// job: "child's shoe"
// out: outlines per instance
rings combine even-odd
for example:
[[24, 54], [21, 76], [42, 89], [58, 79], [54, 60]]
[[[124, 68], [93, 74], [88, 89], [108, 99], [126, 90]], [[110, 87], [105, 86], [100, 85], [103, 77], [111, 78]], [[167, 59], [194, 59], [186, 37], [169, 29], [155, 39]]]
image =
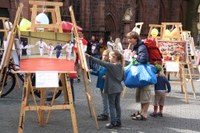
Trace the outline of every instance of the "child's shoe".
[[163, 115], [160, 111], [157, 115], [160, 117], [163, 117]]
[[149, 115], [152, 117], [157, 117], [158, 115], [159, 114], [154, 112]]

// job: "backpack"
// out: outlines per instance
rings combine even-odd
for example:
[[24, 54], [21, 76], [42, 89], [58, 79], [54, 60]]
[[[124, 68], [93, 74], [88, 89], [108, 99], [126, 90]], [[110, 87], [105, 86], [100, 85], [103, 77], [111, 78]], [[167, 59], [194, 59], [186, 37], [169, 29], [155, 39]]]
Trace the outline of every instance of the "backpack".
[[153, 39], [149, 38], [145, 40], [144, 43], [147, 48], [149, 56], [149, 60], [150, 64], [156, 65], [154, 64], [156, 64], [156, 62], [161, 65], [162, 65], [162, 55], [159, 49], [156, 45], [156, 43], [155, 39]]

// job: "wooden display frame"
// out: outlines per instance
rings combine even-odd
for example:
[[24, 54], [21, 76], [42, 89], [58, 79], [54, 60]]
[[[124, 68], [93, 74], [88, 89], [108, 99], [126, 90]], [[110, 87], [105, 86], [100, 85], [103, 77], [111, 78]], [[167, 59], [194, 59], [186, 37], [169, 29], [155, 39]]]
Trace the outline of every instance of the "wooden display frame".
[[[135, 27], [131, 30], [136, 32], [140, 35], [142, 28], [142, 27], [144, 23], [145, 22], [136, 22], [135, 25]], [[137, 32], [137, 30], [138, 30], [138, 31]]]
[[[150, 30], [149, 28], [148, 37], [149, 38], [161, 39], [163, 35], [163, 25], [153, 24], [149, 24]], [[155, 37], [152, 36], [151, 33], [154, 28], [158, 29], [158, 31], [160, 31], [158, 35]]]
[[[179, 41], [183, 40], [183, 38], [181, 34], [182, 32], [182, 24], [177, 22], [163, 22], [161, 23], [163, 27], [162, 40], [166, 40], [167, 37], [169, 40], [175, 40]], [[176, 27], [177, 29], [177, 35], [175, 36], [167, 36], [165, 33], [166, 29], [170, 30], [172, 33], [172, 29], [173, 31]], [[172, 28], [170, 29], [166, 28], [169, 26]]]
[[19, 23], [20, 19], [20, 15], [22, 11], [23, 7], [23, 5], [24, 4], [20, 3], [17, 10], [13, 26], [11, 31], [10, 32], [10, 36], [9, 40], [6, 41], [8, 41], [8, 45], [5, 52], [5, 59], [4, 59], [2, 64], [3, 64], [1, 69], [0, 70], [0, 77], [4, 79], [3, 80], [1, 87], [0, 85], [0, 96], [1, 96], [3, 88], [4, 88], [5, 78], [6, 76], [5, 75], [6, 73], [3, 74], [3, 71], [7, 72], [8, 71], [8, 67], [10, 59], [12, 53], [12, 49], [14, 42], [15, 37], [17, 33], [17, 28], [18, 30], [17, 26]]
[[69, 7], [69, 8], [72, 24], [73, 22], [73, 30], [74, 28], [73, 32], [77, 43], [78, 51], [78, 53], [82, 67], [81, 72], [82, 70], [83, 79], [85, 88], [86, 96], [88, 104], [89, 112], [90, 110], [90, 115], [94, 118], [97, 130], [98, 128], [99, 130], [99, 125], [97, 120], [95, 108], [91, 92], [90, 85], [90, 81], [89, 70], [88, 72], [87, 67], [84, 60], [85, 56], [82, 51], [83, 51], [80, 41], [79, 35], [78, 33], [77, 26], [73, 10], [72, 6]]
[[7, 38], [9, 30], [7, 29], [6, 28], [5, 22], [7, 21], [8, 23], [9, 29], [11, 29], [11, 26], [9, 22], [10, 22], [9, 19], [9, 18], [4, 17], [0, 17], [0, 21], [1, 21], [3, 25], [3, 29], [0, 29], [0, 32], [4, 32], [4, 40], [7, 40]]
[[[43, 28], [47, 31], [49, 30], [53, 30], [54, 32], [58, 32], [62, 33], [63, 32], [62, 28], [61, 19], [60, 11], [60, 7], [64, 5], [63, 4], [62, 2], [54, 2], [38, 1], [29, 1], [29, 4], [32, 5], [31, 12], [32, 10], [31, 21], [31, 31], [37, 31], [37, 28]], [[37, 24], [35, 23], [35, 19], [36, 17], [38, 12], [47, 12], [51, 13], [52, 19], [52, 24]], [[46, 6], [45, 7], [45, 8], [42, 7]], [[52, 8], [47, 8], [50, 7]]]

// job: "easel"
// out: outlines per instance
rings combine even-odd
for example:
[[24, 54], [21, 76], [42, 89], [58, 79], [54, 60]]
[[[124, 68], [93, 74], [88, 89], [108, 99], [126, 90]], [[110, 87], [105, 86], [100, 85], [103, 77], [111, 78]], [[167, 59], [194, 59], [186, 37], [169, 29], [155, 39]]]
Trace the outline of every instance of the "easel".
[[[47, 110], [49, 111], [48, 114], [47, 118], [46, 123], [48, 123], [50, 116], [50, 112], [53, 110], [69, 110], [71, 114], [72, 124], [74, 132], [74, 133], [78, 133], [77, 123], [76, 119], [76, 115], [72, 98], [72, 95], [70, 83], [69, 74], [74, 73], [76, 72], [74, 71], [67, 71], [65, 68], [63, 71], [59, 71], [60, 75], [59, 75], [62, 82], [62, 87], [54, 88], [36, 88], [32, 86], [31, 79], [31, 73], [35, 73], [36, 71], [37, 70], [30, 71], [22, 70], [22, 67], [20, 71], [26, 73], [25, 77], [24, 84], [22, 99], [19, 124], [18, 131], [18, 133], [23, 133], [24, 127], [25, 117], [26, 111], [36, 111], [36, 112], [40, 126], [44, 126], [44, 111]], [[43, 28], [47, 29], [48, 28], [52, 29], [56, 29], [56, 31], [62, 32], [60, 28], [61, 21], [59, 21], [60, 16], [59, 7], [63, 3], [55, 2], [48, 2], [30, 1], [30, 4], [33, 4], [32, 21], [32, 31], [36, 31], [36, 28]], [[35, 19], [37, 11], [37, 6], [39, 5], [48, 5], [55, 6], [56, 14], [57, 18], [55, 19], [57, 20], [56, 24], [43, 25], [41, 24], [35, 24]], [[57, 90], [62, 90], [64, 94], [64, 104], [58, 105], [52, 105], [54, 104], [55, 96]], [[48, 90], [54, 90], [54, 93], [53, 98], [51, 102], [51, 105], [45, 105], [45, 92]], [[40, 105], [37, 105], [36, 99], [34, 95], [34, 90], [39, 90], [41, 95], [40, 100]], [[31, 92], [33, 99], [34, 105], [29, 105], [29, 101], [30, 93]], [[23, 65], [22, 61], [20, 65]], [[52, 60], [53, 59], [49, 60], [52, 61]], [[62, 65], [64, 64], [59, 64]]]
[[94, 119], [96, 124], [96, 128], [99, 129], [98, 121], [97, 120], [96, 113], [93, 100], [92, 98], [91, 89], [90, 91], [89, 71], [87, 71], [87, 65], [84, 59], [85, 58], [84, 56], [83, 49], [81, 45], [80, 40], [78, 33], [77, 26], [74, 14], [72, 7], [71, 5], [69, 8], [72, 24], [73, 22], [73, 30], [74, 28], [73, 32], [75, 36], [77, 44], [78, 49], [78, 53], [80, 60], [81, 66], [82, 64], [82, 70], [81, 68], [82, 72], [83, 78], [86, 94], [86, 96], [87, 100], [90, 113], [90, 114]]
[[[22, 101], [20, 114], [20, 118], [18, 130], [18, 133], [23, 133], [25, 118], [26, 111], [36, 111], [36, 112], [40, 126], [44, 126], [44, 112], [45, 110], [49, 111], [48, 114], [46, 121], [46, 123], [48, 123], [50, 115], [50, 111], [55, 110], [69, 110], [71, 114], [72, 124], [74, 132], [74, 133], [78, 133], [77, 123], [76, 119], [76, 115], [74, 107], [71, 89], [70, 83], [70, 79], [68, 74], [76, 72], [71, 71], [61, 72], [60, 71], [60, 75], [59, 75], [62, 82], [62, 87], [54, 88], [36, 88], [32, 86], [31, 77], [31, 73], [33, 72], [26, 71], [28, 72], [22, 71], [26, 73], [27, 73], [25, 77], [25, 81], [22, 96]], [[57, 90], [62, 90], [64, 94], [64, 104], [53, 104], [55, 99], [55, 95]], [[45, 105], [45, 92], [48, 90], [54, 90], [54, 93], [53, 98], [50, 105]], [[36, 99], [34, 94], [34, 90], [40, 90], [41, 95], [40, 100], [40, 105], [37, 105]], [[34, 105], [29, 105], [29, 101], [30, 93], [32, 94]]]
[[135, 27], [131, 30], [136, 32], [140, 35], [143, 24], [143, 22], [136, 22], [135, 25]]
[[[167, 37], [169, 40], [183, 40], [181, 33], [182, 33], [182, 24], [181, 23], [171, 22], [165, 22], [161, 23], [163, 27], [162, 41], [163, 39], [164, 41]], [[167, 33], [165, 31], [168, 29], [171, 33], [170, 32], [171, 35], [170, 36], [165, 34]], [[170, 30], [169, 28], [170, 26]]]
[[[179, 62], [179, 71], [175, 73], [179, 73], [180, 75], [180, 81], [175, 82], [171, 82], [172, 84], [181, 85], [181, 89], [185, 94], [185, 99], [187, 104], [188, 102], [188, 98], [186, 82], [185, 66], [187, 66], [188, 73], [190, 80], [189, 78], [188, 82], [191, 82], [193, 91], [194, 98], [196, 98], [196, 93], [192, 77], [191, 72], [191, 67], [192, 69], [191, 62], [189, 62], [187, 50], [186, 51], [186, 60], [183, 62]], [[162, 40], [165, 40], [167, 37], [170, 41], [174, 42], [172, 41], [186, 41], [183, 39], [182, 32], [182, 24], [180, 23], [162, 23], [163, 27], [163, 33]], [[174, 30], [174, 33], [172, 35], [168, 36], [165, 32], [168, 27], [169, 25], [171, 28], [170, 30], [172, 31], [171, 34]], [[171, 72], [167, 72], [167, 76], [169, 73]], [[187, 46], [187, 41], [186, 44]], [[175, 33], [176, 31], [176, 35]]]
[[[154, 24], [149, 24], [150, 29], [148, 34], [148, 38], [155, 38], [157, 41], [157, 39], [161, 39], [163, 35], [162, 36], [163, 32], [163, 26], [162, 25]], [[151, 35], [152, 31], [154, 28], [158, 30], [159, 33], [158, 34], [156, 37], [154, 37]]]
[[[62, 2], [54, 2], [38, 1], [29, 1], [29, 4], [33, 6], [31, 9], [32, 10], [31, 23], [32, 24], [31, 27], [31, 31], [36, 31], [38, 27], [39, 28], [44, 28], [45, 30], [48, 29], [53, 29], [54, 32], [58, 32], [62, 33], [63, 32], [61, 22], [60, 7], [64, 5], [63, 4]], [[35, 23], [35, 19], [37, 15], [38, 12], [50, 12], [52, 17], [52, 22], [54, 23], [50, 24], [37, 24]], [[52, 8], [47, 8], [50, 6]]]
[[[17, 26], [19, 23], [20, 19], [20, 15], [22, 11], [23, 5], [24, 4], [20, 3], [16, 13], [15, 19], [13, 27], [11, 31], [9, 40], [7, 40], [8, 42], [6, 50], [4, 51], [5, 57], [3, 61], [2, 59], [3, 64], [2, 62], [3, 66], [2, 64], [0, 71], [0, 76], [2, 80], [3, 77], [3, 81], [0, 87], [1, 87], [0, 90], [0, 97], [2, 92], [2, 91], [4, 87], [5, 79], [6, 76], [4, 75], [3, 74], [3, 72], [7, 72], [10, 59], [12, 53], [12, 49], [15, 37], [17, 30]], [[7, 73], [4, 73], [5, 75]]]

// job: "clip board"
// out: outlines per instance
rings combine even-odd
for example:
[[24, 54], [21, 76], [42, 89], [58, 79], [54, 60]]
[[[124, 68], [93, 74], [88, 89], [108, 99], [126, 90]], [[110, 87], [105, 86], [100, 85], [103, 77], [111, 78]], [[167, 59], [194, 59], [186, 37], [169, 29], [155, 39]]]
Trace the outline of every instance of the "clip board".
[[90, 81], [89, 77], [90, 79], [89, 73], [87, 66], [85, 54], [83, 52], [82, 44], [80, 43], [80, 39], [78, 33], [77, 26], [75, 18], [74, 13], [72, 6], [70, 6], [69, 9], [71, 18], [73, 25], [74, 30], [73, 31], [76, 41], [78, 50], [78, 53], [81, 65], [82, 65], [82, 70], [81, 68], [82, 72], [83, 78], [86, 94], [87, 102], [88, 102], [88, 106], [90, 113], [90, 115], [94, 118], [97, 130], [98, 128], [99, 130], [99, 125], [97, 120], [95, 107], [94, 104], [91, 91], [90, 88]]

